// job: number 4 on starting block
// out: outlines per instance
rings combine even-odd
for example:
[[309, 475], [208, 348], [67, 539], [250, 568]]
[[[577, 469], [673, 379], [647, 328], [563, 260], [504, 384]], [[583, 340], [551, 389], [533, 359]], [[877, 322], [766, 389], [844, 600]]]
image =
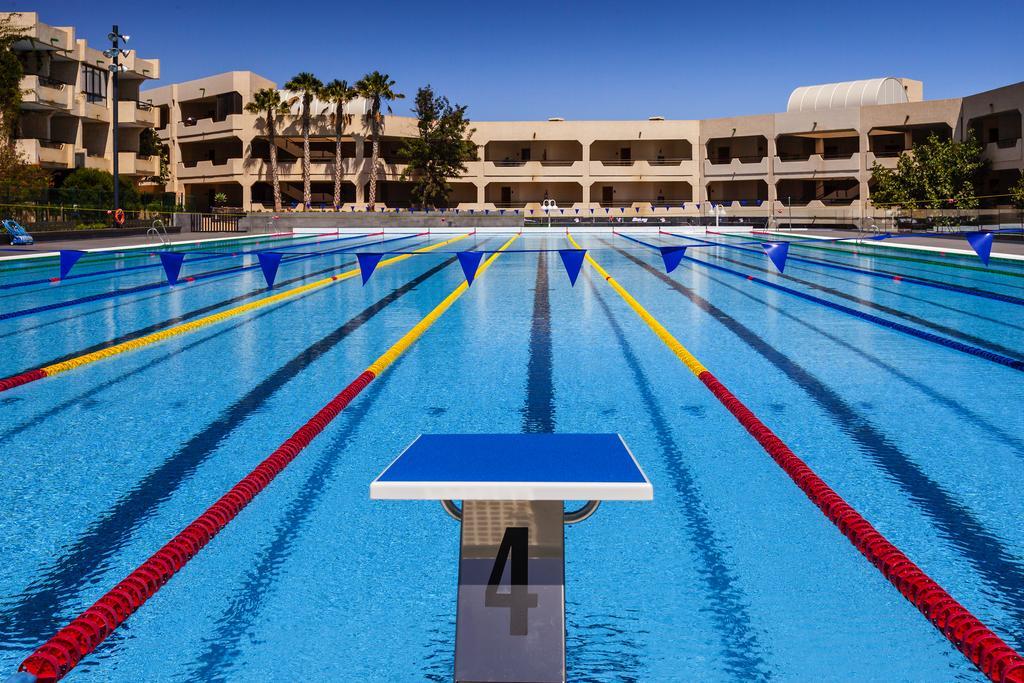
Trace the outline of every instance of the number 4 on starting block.
[[[654, 490], [619, 434], [482, 434], [478, 435], [420, 435], [369, 487], [373, 499], [437, 499], [461, 524], [455, 670], [455, 682], [557, 683], [565, 681], [564, 526], [590, 517], [601, 500], [651, 500]], [[565, 500], [591, 501], [575, 512], [565, 513], [562, 506]], [[454, 501], [463, 500], [461, 511]]]

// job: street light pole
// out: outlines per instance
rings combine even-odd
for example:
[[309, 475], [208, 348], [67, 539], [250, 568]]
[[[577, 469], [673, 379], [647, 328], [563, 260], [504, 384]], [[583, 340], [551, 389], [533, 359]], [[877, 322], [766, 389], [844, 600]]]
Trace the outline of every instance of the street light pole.
[[112, 75], [112, 115], [113, 183], [114, 213], [120, 208], [119, 167], [119, 153], [118, 136], [119, 114], [119, 75], [122, 69], [120, 62], [121, 56], [128, 54], [121, 50], [121, 40], [127, 42], [129, 38], [120, 34], [118, 25], [113, 25], [112, 30], [108, 37], [111, 42], [111, 49], [104, 53], [113, 61], [109, 68]]

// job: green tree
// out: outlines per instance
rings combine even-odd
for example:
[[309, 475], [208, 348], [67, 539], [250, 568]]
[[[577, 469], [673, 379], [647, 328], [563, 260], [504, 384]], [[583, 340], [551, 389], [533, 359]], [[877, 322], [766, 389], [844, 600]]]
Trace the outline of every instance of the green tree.
[[372, 148], [368, 202], [372, 211], [375, 204], [377, 182], [379, 171], [378, 165], [379, 159], [379, 139], [385, 123], [383, 110], [392, 113], [388, 102], [404, 98], [404, 94], [394, 92], [395, 81], [391, 79], [389, 75], [374, 71], [361, 78], [354, 86], [359, 96], [367, 100], [365, 120], [370, 129]]
[[38, 166], [30, 164], [21, 156], [13, 144], [6, 141], [0, 141], [0, 202], [7, 203], [46, 203], [44, 192], [50, 187], [52, 179], [49, 173], [44, 169]]
[[1024, 209], [1024, 171], [1020, 171], [1020, 176], [1015, 184], [1010, 189], [1010, 198], [1012, 202], [1017, 208]]
[[413, 111], [417, 118], [418, 137], [406, 140], [400, 152], [402, 160], [408, 165], [401, 178], [413, 180], [412, 194], [415, 202], [424, 207], [434, 208], [447, 205], [451, 187], [447, 179], [458, 177], [466, 172], [465, 162], [473, 160], [477, 154], [477, 146], [469, 139], [475, 131], [469, 128], [470, 121], [465, 117], [466, 106], [452, 105], [446, 97], [436, 95], [428, 84], [418, 90]]
[[278, 176], [278, 169], [276, 135], [276, 127], [278, 119], [289, 112], [289, 105], [282, 100], [279, 92], [275, 89], [262, 89], [254, 93], [252, 101], [246, 104], [245, 108], [247, 112], [258, 115], [263, 115], [265, 120], [265, 130], [268, 138], [270, 161], [270, 177], [273, 191], [274, 211], [280, 212], [282, 208], [281, 194]]
[[15, 133], [19, 109], [22, 97], [21, 82], [23, 75], [23, 68], [12, 49], [13, 43], [21, 37], [21, 31], [13, 25], [17, 13], [0, 18], [0, 144], [8, 144], [9, 140]]
[[341, 206], [341, 192], [343, 168], [342, 163], [342, 140], [344, 128], [349, 122], [350, 117], [346, 115], [345, 110], [346, 105], [357, 96], [356, 90], [348, 85], [347, 81], [335, 79], [325, 85], [320, 95], [321, 99], [334, 105], [334, 110], [330, 113], [335, 137], [335, 159], [333, 172], [334, 186], [334, 192], [333, 203], [336, 210]]
[[322, 91], [323, 83], [310, 72], [300, 72], [285, 84], [285, 89], [297, 94], [302, 99], [301, 122], [303, 145], [302, 173], [303, 183], [303, 203], [305, 208], [309, 208], [311, 200], [310, 165], [310, 149], [309, 142], [312, 100]]
[[973, 209], [978, 207], [978, 183], [985, 166], [980, 145], [971, 131], [965, 141], [959, 142], [932, 134], [925, 143], [914, 145], [910, 153], [902, 153], [895, 169], [886, 169], [876, 162], [871, 168], [872, 200], [876, 206], [895, 206], [900, 208], [947, 209]]
[[[88, 208], [105, 208], [113, 204], [113, 176], [109, 172], [98, 169], [80, 168], [67, 175], [60, 187], [61, 201], [65, 204]], [[124, 208], [138, 208], [142, 205], [136, 185], [122, 176], [120, 180], [120, 195]]]
[[1022, 226], [1024, 226], [1024, 170], [1022, 170], [1017, 181], [1010, 189], [1010, 199], [1014, 206], [1020, 210], [1020, 214]]

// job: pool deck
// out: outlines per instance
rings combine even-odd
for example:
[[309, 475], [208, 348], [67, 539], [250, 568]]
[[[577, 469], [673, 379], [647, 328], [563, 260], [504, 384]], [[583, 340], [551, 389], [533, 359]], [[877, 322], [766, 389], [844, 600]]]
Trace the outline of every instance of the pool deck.
[[[149, 235], [98, 238], [86, 238], [37, 243], [33, 246], [13, 247], [5, 244], [0, 246], [5, 251], [0, 251], [0, 260], [27, 258], [36, 258], [50, 256], [61, 250], [78, 250], [92, 252], [112, 251], [126, 249], [148, 249], [157, 250], [162, 247]], [[193, 244], [212, 241], [243, 240], [264, 237], [279, 237], [291, 235], [291, 233], [247, 233], [227, 232], [207, 233], [187, 233], [169, 234], [165, 239], [174, 245]]]
[[[844, 230], [813, 229], [815, 230], [770, 232], [775, 235], [798, 238], [816, 238], [825, 239], [848, 238], [850, 243], [855, 244], [862, 243], [899, 249], [905, 249], [975, 256], [974, 252], [967, 244], [963, 237], [911, 237], [881, 241], [876, 241], [869, 239], [880, 233], [860, 233]], [[1009, 239], [996, 240], [993, 244], [992, 257], [1013, 260], [1024, 260], [1024, 239], [1017, 237]], [[764, 232], [757, 232], [758, 236], [768, 234]]]

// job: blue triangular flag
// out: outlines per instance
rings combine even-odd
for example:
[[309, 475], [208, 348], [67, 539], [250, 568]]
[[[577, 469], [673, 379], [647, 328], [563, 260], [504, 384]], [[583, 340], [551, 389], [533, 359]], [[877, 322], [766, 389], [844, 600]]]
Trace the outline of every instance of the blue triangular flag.
[[282, 256], [280, 253], [272, 253], [260, 252], [258, 256], [259, 263], [269, 288], [273, 288], [279, 266]]
[[667, 273], [671, 273], [679, 264], [685, 254], [686, 246], [663, 246], [659, 248], [662, 256]]
[[574, 286], [582, 266], [586, 252], [584, 249], [560, 249], [559, 254], [561, 258], [572, 286]]
[[966, 239], [972, 248], [977, 254], [984, 265], [988, 266], [993, 242], [993, 234], [990, 232], [974, 232], [966, 234]]
[[481, 260], [483, 255], [482, 252], [465, 251], [456, 253], [468, 284], [471, 285], [474, 279]]
[[362, 284], [365, 285], [383, 256], [383, 253], [357, 253], [357, 259], [362, 278]]
[[78, 250], [60, 250], [59, 253], [60, 264], [59, 268], [60, 272], [60, 279], [62, 280], [68, 275], [72, 268], [77, 262], [86, 252]]
[[579, 208], [574, 208], [574, 212], [577, 214], [579, 214], [580, 210]]
[[782, 242], [780, 243], [763, 243], [762, 246], [765, 252], [781, 274], [784, 270], [788, 252], [789, 242]]
[[169, 284], [173, 285], [177, 283], [183, 260], [185, 255], [181, 253], [169, 252], [160, 252], [159, 255]]

